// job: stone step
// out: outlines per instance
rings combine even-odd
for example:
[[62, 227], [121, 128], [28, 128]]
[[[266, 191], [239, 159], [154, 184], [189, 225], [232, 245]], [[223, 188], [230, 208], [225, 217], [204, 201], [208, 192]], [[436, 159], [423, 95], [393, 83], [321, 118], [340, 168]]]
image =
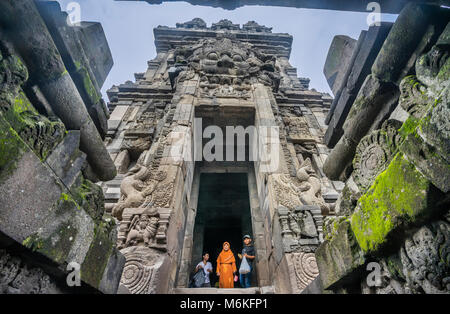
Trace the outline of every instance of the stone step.
[[174, 288], [173, 291], [174, 294], [260, 294], [260, 289], [257, 287], [252, 287], [250, 288]]

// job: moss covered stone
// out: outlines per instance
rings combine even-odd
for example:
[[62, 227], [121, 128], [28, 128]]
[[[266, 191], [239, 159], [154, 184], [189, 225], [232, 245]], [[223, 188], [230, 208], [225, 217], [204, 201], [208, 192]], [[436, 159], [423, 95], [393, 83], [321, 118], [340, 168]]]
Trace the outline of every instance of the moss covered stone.
[[36, 154], [44, 161], [49, 154], [63, 138], [65, 135], [65, 125], [59, 120], [51, 121], [46, 117], [39, 114], [22, 91], [20, 91], [16, 94], [10, 96], [11, 103], [5, 107], [5, 102], [1, 108], [5, 118], [13, 128]]
[[115, 247], [114, 243], [109, 236], [110, 231], [107, 224], [99, 223], [95, 228], [95, 235], [85, 259], [81, 266], [80, 272], [81, 274], [81, 279], [93, 287], [98, 288], [100, 284], [110, 256], [114, 251]]
[[77, 62], [75, 65], [76, 66], [75, 79], [78, 88], [84, 90], [85, 96], [89, 99], [83, 99], [88, 102], [92, 105], [96, 104], [100, 101], [101, 97], [93, 83], [88, 71], [84, 66]]
[[[52, 210], [56, 215], [53, 221], [49, 222], [48, 226], [52, 231], [41, 230], [41, 233], [32, 235], [25, 240], [23, 244], [29, 248], [42, 254], [59, 264], [67, 262], [68, 257], [71, 251], [78, 233], [78, 228], [75, 222], [74, 215], [74, 211], [80, 209], [79, 206], [69, 193], [65, 193], [63, 192]], [[51, 224], [55, 224], [55, 226], [51, 228]], [[62, 218], [61, 222], [57, 217]]]
[[16, 164], [26, 149], [26, 145], [21, 138], [17, 133], [4, 118], [0, 111], [0, 181], [3, 181], [4, 178], [12, 174], [16, 168]]
[[104, 213], [104, 195], [101, 187], [88, 180], [83, 178], [81, 185], [74, 189], [72, 193], [74, 197], [77, 202], [91, 217], [96, 223], [100, 222]]
[[408, 135], [400, 147], [400, 151], [404, 153], [408, 160], [416, 166], [426, 178], [432, 182], [439, 189], [444, 192], [450, 191], [450, 163], [445, 160], [437, 151], [434, 147], [428, 144], [415, 132]]
[[419, 124], [420, 120], [412, 116], [409, 116], [407, 120], [403, 123], [402, 127], [399, 129], [399, 133], [400, 135], [403, 139], [407, 137], [407, 136], [415, 131]]
[[351, 229], [349, 220], [344, 218], [336, 220], [333, 227], [333, 234], [320, 245], [315, 254], [322, 282], [324, 289], [334, 289], [353, 280], [357, 279], [358, 275], [358, 270], [363, 266], [366, 261], [363, 252], [359, 246]]
[[394, 158], [386, 170], [379, 175], [367, 193], [362, 196], [358, 201], [357, 207], [351, 218], [351, 227], [361, 248], [367, 253], [374, 253], [381, 248], [385, 246], [391, 236], [402, 231], [402, 226], [406, 226], [412, 223], [417, 223], [432, 213], [434, 199], [435, 195], [431, 192], [432, 188], [430, 181], [425, 178], [416, 168], [413, 164], [406, 160], [402, 153], [398, 153]]

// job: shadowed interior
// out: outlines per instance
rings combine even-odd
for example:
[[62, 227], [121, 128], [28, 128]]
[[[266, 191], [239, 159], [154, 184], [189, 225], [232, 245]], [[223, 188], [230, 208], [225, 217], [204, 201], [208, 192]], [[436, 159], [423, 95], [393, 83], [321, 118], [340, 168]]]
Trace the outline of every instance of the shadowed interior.
[[202, 173], [200, 179], [200, 186], [198, 206], [196, 220], [194, 230], [194, 242], [193, 261], [192, 265], [194, 266], [201, 260], [203, 251], [210, 253], [210, 261], [214, 268], [214, 272], [210, 277], [212, 287], [219, 280], [215, 274], [216, 264], [216, 260], [221, 250], [224, 242], [229, 242], [236, 259], [236, 266], [239, 267], [240, 263], [237, 254], [241, 252], [243, 244], [242, 239], [243, 235], [252, 233], [247, 177], [247, 173]]

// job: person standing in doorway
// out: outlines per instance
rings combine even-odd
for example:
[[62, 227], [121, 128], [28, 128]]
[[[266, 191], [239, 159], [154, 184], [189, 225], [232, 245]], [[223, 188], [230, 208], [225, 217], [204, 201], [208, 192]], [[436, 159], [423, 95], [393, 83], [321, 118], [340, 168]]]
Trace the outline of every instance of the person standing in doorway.
[[205, 280], [202, 286], [203, 287], [211, 287], [210, 280], [210, 278], [209, 277], [213, 270], [212, 264], [208, 261], [209, 259], [209, 253], [207, 253], [205, 252], [202, 257], [202, 261], [199, 262], [196, 267], [195, 272], [199, 271], [199, 269], [203, 269], [204, 274], [205, 276]]
[[249, 235], [245, 235], [243, 238], [244, 246], [242, 250], [242, 254], [238, 254], [238, 255], [241, 260], [244, 256], [245, 257], [250, 267], [250, 271], [246, 274], [240, 274], [240, 283], [243, 288], [250, 288], [251, 286], [251, 277], [253, 269], [253, 267], [252, 263], [255, 257], [255, 253], [254, 248], [251, 237]]
[[216, 273], [219, 278], [219, 288], [234, 288], [234, 275], [237, 271], [234, 254], [232, 252], [230, 248], [230, 244], [228, 242], [224, 242], [223, 249], [219, 255], [217, 259], [217, 266]]

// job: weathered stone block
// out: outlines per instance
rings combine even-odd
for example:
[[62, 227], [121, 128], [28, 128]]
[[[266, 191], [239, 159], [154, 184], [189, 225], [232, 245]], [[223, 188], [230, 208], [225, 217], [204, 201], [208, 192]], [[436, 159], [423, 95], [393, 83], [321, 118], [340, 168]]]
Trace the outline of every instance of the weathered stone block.
[[400, 147], [400, 149], [407, 157], [424, 175], [430, 181], [443, 192], [448, 192], [450, 189], [450, 164], [438, 154], [435, 153], [436, 149], [424, 142], [422, 138], [415, 133], [411, 133], [407, 137]]
[[[418, 129], [418, 133], [424, 138], [426, 142], [433, 146], [437, 153], [448, 162], [450, 162], [450, 122], [449, 118], [450, 114], [450, 84], [441, 94], [439, 98], [436, 99], [432, 109], [428, 111], [422, 120], [420, 128]], [[450, 67], [450, 57], [447, 62]]]
[[117, 156], [114, 161], [115, 164], [118, 172], [118, 174], [125, 174], [127, 173], [130, 162], [130, 157], [128, 151], [129, 150], [122, 150]]
[[[80, 272], [82, 280], [92, 286], [92, 287], [99, 288], [103, 279], [105, 271], [108, 271], [107, 267], [110, 261], [111, 254], [114, 259], [118, 251], [115, 251], [115, 239], [110, 239], [110, 228], [114, 228], [114, 223], [111, 227], [107, 224], [101, 223], [95, 227], [94, 233], [94, 237], [91, 243], [81, 266]], [[120, 266], [120, 263], [114, 262], [113, 266]], [[120, 278], [120, 275], [116, 273], [116, 278]]]
[[438, 7], [408, 3], [401, 12], [385, 41], [372, 67], [372, 74], [376, 77], [385, 82], [399, 83], [403, 76], [407, 74], [410, 68], [414, 66], [414, 62], [417, 57], [425, 48], [428, 41], [433, 36], [433, 31], [429, 29], [431, 22], [436, 19]]
[[392, 23], [381, 23], [381, 26], [371, 26], [364, 36], [360, 36], [361, 43], [357, 45], [359, 49], [355, 52], [354, 61], [348, 71], [347, 79], [336, 103], [335, 109], [329, 112], [333, 114], [329, 121], [329, 125], [325, 137], [325, 142], [328, 147], [333, 147], [342, 135], [342, 127], [359, 90], [361, 87], [366, 77], [370, 74], [372, 66], [376, 57], [392, 26]]
[[122, 272], [126, 261], [124, 256], [117, 250], [113, 250], [109, 258], [105, 268], [103, 274], [102, 280], [100, 281], [99, 290], [107, 294], [114, 294], [118, 292], [118, 288], [120, 281]]
[[49, 211], [54, 203], [59, 199], [61, 194], [64, 190], [63, 186], [58, 180], [49, 167], [42, 163], [35, 154], [9, 125], [0, 113], [0, 139], [1, 143], [0, 148], [0, 176], [1, 180], [0, 187], [0, 202], [2, 205], [0, 211], [0, 230], [16, 241], [20, 243], [33, 233], [43, 226], [45, 218], [51, 213]]
[[383, 22], [379, 26], [371, 25], [369, 28], [356, 58], [348, 78], [346, 86], [350, 92], [355, 93], [359, 90], [365, 79], [371, 72], [371, 68], [376, 58], [392, 27], [393, 23]]
[[79, 150], [80, 131], [73, 130], [68, 132], [64, 139], [55, 149], [47, 159], [46, 163], [55, 173], [61, 180], [69, 190], [79, 176], [86, 159], [86, 155]]
[[398, 98], [398, 88], [393, 84], [384, 82], [378, 79], [374, 75], [369, 75], [366, 79], [358, 93], [357, 97], [343, 126], [346, 136], [356, 142], [366, 135], [372, 124], [380, 111], [381, 111], [386, 107], [390, 107], [392, 103], [396, 103]]
[[339, 180], [346, 167], [350, 164], [354, 156], [357, 145], [370, 129], [381, 117], [378, 116], [383, 113], [388, 114], [397, 102], [399, 92], [395, 84], [382, 82], [371, 74], [366, 79], [362, 86], [343, 126], [344, 134], [334, 148], [324, 163], [323, 169], [328, 178], [335, 180]]
[[[436, 212], [436, 204], [442, 196], [422, 174], [416, 170], [415, 166], [406, 160], [403, 154], [399, 153], [394, 158], [386, 170], [379, 175], [367, 193], [360, 198], [356, 209], [351, 218], [351, 227], [361, 248], [366, 253], [376, 253], [387, 245], [389, 241], [403, 236], [404, 229], [414, 224], [418, 224]], [[389, 245], [395, 245], [395, 241], [391, 241]]]
[[322, 283], [323, 289], [333, 289], [342, 284], [351, 281], [356, 274], [359, 268], [364, 265], [365, 261], [363, 252], [359, 246], [351, 229], [350, 223], [348, 220], [344, 220], [335, 226], [334, 236], [330, 239], [323, 242], [315, 252], [316, 259]]
[[346, 72], [348, 67], [351, 66], [350, 62], [354, 50], [356, 46], [356, 40], [347, 36], [342, 35], [338, 35], [334, 37], [330, 47], [328, 53], [324, 67], [324, 74], [327, 79], [329, 85], [335, 95], [338, 89], [341, 85]]

